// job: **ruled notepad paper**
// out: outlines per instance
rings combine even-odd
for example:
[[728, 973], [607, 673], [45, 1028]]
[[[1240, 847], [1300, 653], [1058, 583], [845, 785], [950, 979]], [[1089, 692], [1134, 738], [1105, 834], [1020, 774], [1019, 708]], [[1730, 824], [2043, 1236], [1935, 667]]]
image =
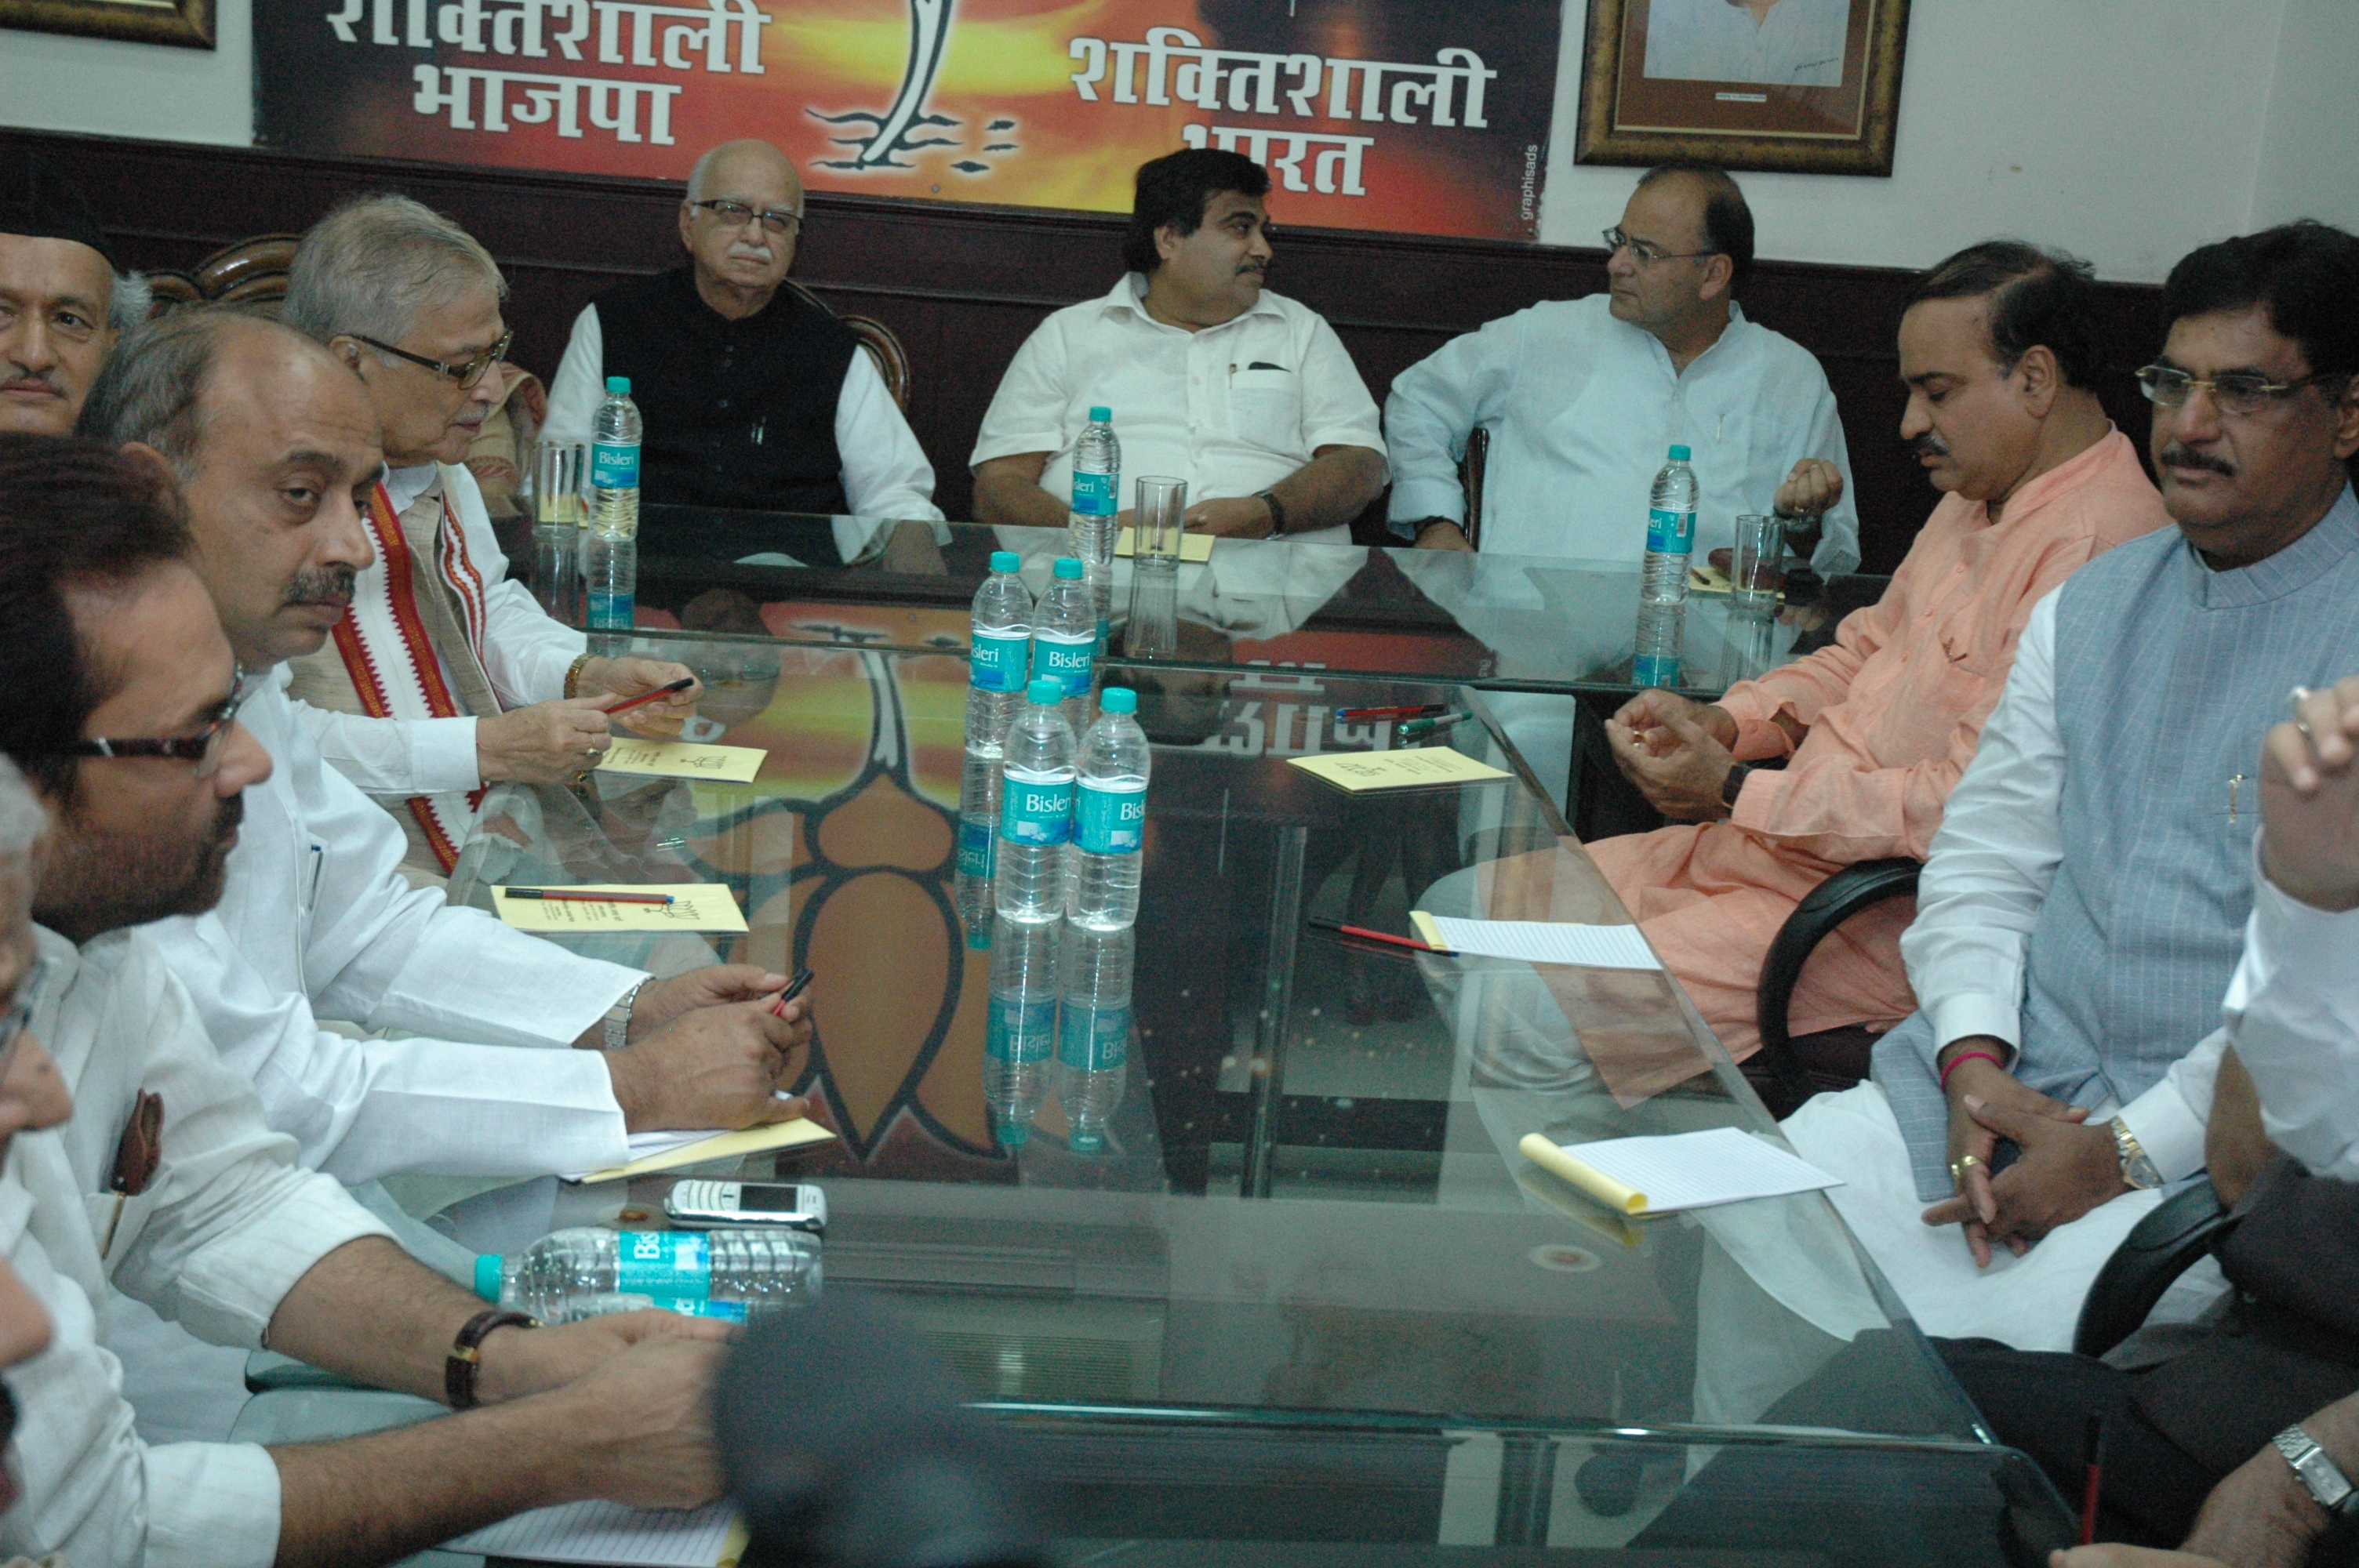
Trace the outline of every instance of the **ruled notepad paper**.
[[691, 1511], [647, 1509], [604, 1501], [584, 1501], [533, 1510], [447, 1543], [446, 1550], [549, 1563], [613, 1565], [616, 1568], [733, 1568], [743, 1538], [732, 1505], [720, 1501]]
[[1547, 922], [1478, 920], [1432, 916], [1442, 944], [1457, 953], [1589, 968], [1631, 969], [1659, 969], [1663, 968], [1635, 925], [1587, 925]]

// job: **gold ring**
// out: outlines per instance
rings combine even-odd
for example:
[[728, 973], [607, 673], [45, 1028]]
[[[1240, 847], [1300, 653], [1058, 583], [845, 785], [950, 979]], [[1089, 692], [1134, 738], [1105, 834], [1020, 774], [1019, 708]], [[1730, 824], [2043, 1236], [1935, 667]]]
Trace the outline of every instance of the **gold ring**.
[[1949, 1168], [1954, 1184], [1962, 1182], [1966, 1170], [1981, 1167], [1984, 1162], [1977, 1156], [1968, 1154], [1951, 1163]]

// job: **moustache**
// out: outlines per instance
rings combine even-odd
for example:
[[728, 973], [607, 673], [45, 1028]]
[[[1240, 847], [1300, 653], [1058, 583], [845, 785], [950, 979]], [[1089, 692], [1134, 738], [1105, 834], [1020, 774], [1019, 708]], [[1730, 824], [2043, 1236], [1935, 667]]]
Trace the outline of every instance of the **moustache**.
[[774, 259], [774, 252], [767, 246], [746, 245], [742, 243], [732, 245], [727, 254], [727, 259], [745, 259], [766, 265]]
[[217, 807], [208, 834], [207, 846], [209, 851], [217, 851], [238, 828], [243, 821], [243, 791], [221, 802]]
[[1936, 432], [1929, 430], [1918, 437], [1908, 440], [1906, 445], [1911, 452], [1920, 457], [1945, 457], [1950, 455], [1951, 449], [1949, 443]]
[[2167, 445], [2158, 460], [2159, 465], [2193, 468], [2216, 472], [2224, 477], [2234, 477], [2234, 467], [2223, 459], [2193, 451], [2178, 442], [2174, 441]]
[[349, 567], [335, 567], [319, 570], [299, 572], [288, 584], [282, 600], [283, 606], [324, 602], [331, 600], [351, 600], [356, 579], [356, 569]]
[[50, 375], [45, 373], [20, 370], [0, 383], [0, 390], [12, 390], [38, 388], [62, 396], [62, 389]]

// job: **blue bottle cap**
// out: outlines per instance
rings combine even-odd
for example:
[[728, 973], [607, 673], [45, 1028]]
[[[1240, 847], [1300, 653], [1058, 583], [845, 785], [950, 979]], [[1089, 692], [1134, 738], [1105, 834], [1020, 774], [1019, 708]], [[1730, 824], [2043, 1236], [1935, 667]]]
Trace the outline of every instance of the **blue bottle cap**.
[[1690, 449], [1684, 445], [1673, 445], [1669, 449], [1669, 456], [1671, 460], [1686, 461], [1690, 460], [1691, 456]]
[[1027, 1123], [1007, 1121], [999, 1124], [996, 1130], [999, 1141], [1004, 1147], [1012, 1150], [1020, 1148], [1027, 1143], [1031, 1129]]
[[1095, 406], [1089, 409], [1089, 417], [1092, 422], [1111, 422], [1111, 408], [1102, 406]]
[[1021, 569], [1021, 557], [1016, 552], [1001, 550], [991, 554], [989, 564], [992, 572], [1016, 572]]
[[631, 390], [631, 383], [629, 377], [615, 375], [605, 377], [605, 389], [611, 395], [628, 396]]
[[1103, 1138], [1100, 1133], [1075, 1129], [1069, 1131], [1069, 1151], [1075, 1153], [1091, 1154], [1102, 1152], [1103, 1149]]
[[1032, 705], [1056, 706], [1063, 700], [1065, 695], [1062, 682], [1052, 676], [1043, 676], [1032, 680], [1027, 687], [1027, 699]]
[[1136, 712], [1137, 701], [1136, 691], [1125, 687], [1109, 687], [1102, 693], [1100, 707], [1102, 712], [1128, 714]]
[[502, 1256], [495, 1254], [479, 1254], [475, 1260], [474, 1279], [474, 1289], [479, 1297], [487, 1302], [496, 1303], [500, 1298], [503, 1267]]
[[1085, 566], [1078, 557], [1066, 557], [1056, 559], [1052, 568], [1054, 578], [1065, 579], [1080, 579], [1085, 576]]
[[988, 951], [992, 946], [992, 931], [988, 925], [979, 925], [969, 929], [965, 935], [965, 946], [969, 950]]

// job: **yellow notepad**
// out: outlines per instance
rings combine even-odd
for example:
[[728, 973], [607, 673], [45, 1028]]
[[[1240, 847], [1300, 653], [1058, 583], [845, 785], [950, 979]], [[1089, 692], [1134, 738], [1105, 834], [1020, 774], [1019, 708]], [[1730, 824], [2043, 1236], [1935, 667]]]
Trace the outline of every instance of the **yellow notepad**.
[[724, 884], [662, 883], [655, 884], [581, 884], [550, 890], [570, 892], [615, 892], [669, 895], [675, 902], [668, 905], [517, 898], [505, 887], [494, 887], [495, 911], [505, 923], [521, 931], [549, 934], [631, 931], [746, 932], [748, 925], [730, 888]]
[[1337, 752], [1289, 759], [1290, 764], [1353, 794], [1370, 790], [1508, 780], [1514, 776], [1448, 747], [1435, 746], [1370, 752]]
[[767, 754], [760, 748], [704, 745], [616, 738], [597, 764], [600, 771], [724, 782], [745, 783], [754, 780]]
[[630, 1162], [624, 1165], [563, 1178], [569, 1182], [592, 1183], [627, 1179], [702, 1162], [817, 1143], [835, 1139], [835, 1133], [805, 1117], [787, 1121], [723, 1133], [688, 1142]]
[[[1180, 559], [1183, 562], [1204, 562], [1209, 560], [1216, 536], [1209, 534], [1183, 533], [1180, 537]], [[1125, 525], [1120, 531], [1115, 549], [1116, 557], [1132, 557], [1136, 552], [1136, 529]]]

